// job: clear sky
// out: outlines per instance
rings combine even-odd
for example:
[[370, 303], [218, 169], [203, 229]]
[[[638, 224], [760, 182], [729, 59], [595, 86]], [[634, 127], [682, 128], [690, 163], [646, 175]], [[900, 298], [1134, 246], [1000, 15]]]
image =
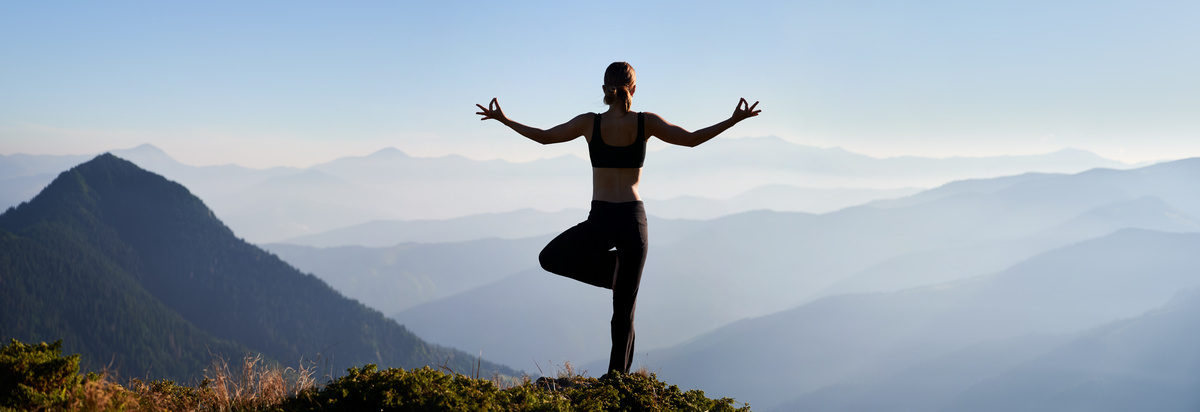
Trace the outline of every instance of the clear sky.
[[842, 148], [875, 156], [970, 156], [1043, 153], [1071, 146], [1129, 162], [1200, 156], [1200, 2], [1194, 1], [719, 1], [599, 2], [526, 1], [198, 2], [127, 1], [93, 2], [0, 0], [0, 153], [85, 154], [152, 143], [185, 163], [302, 166], [392, 146], [422, 157], [457, 153], [468, 157], [524, 160], [586, 151], [582, 142], [542, 147], [493, 122], [479, 122], [473, 105], [498, 96], [508, 116], [532, 126], [550, 127], [582, 112], [603, 110], [600, 89], [603, 70], [610, 61], [628, 60], [639, 73], [633, 109], [653, 111], [686, 128], [698, 129], [728, 117], [739, 97], [762, 101], [763, 115], [734, 127], [725, 137], [776, 136], [801, 144]]

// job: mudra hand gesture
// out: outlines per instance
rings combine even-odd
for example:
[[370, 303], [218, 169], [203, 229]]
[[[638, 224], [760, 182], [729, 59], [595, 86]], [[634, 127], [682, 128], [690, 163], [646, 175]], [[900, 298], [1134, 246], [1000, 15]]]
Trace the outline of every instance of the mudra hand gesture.
[[[752, 106], [743, 98], [741, 98], [732, 116], [735, 120], [740, 121], [750, 117], [757, 116], [762, 110], [754, 110], [759, 103], [757, 100]], [[499, 109], [497, 105], [497, 110]]]
[[496, 119], [502, 123], [507, 119], [498, 103], [497, 98], [493, 98], [490, 102], [487, 108], [479, 104], [475, 104], [481, 111], [477, 112], [476, 114], [483, 116], [480, 120]]

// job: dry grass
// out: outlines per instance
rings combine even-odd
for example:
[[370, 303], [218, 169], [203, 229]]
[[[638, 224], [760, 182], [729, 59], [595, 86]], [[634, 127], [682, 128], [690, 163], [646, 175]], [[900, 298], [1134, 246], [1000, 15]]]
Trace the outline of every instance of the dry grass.
[[[494, 385], [499, 389], [504, 390], [530, 382], [530, 378], [527, 374], [522, 376], [508, 376], [493, 372], [489, 380]], [[439, 361], [437, 365], [437, 369], [445, 373], [452, 375], [459, 375], [478, 380], [486, 380], [481, 375], [482, 370], [481, 366], [482, 354], [477, 357], [477, 363], [473, 366], [469, 374], [464, 374], [460, 373], [449, 366], [450, 359], [449, 358], [444, 362]]]
[[264, 409], [281, 403], [286, 399], [315, 386], [314, 372], [315, 366], [303, 362], [295, 369], [289, 367], [282, 369], [265, 365], [260, 355], [244, 357], [240, 365], [234, 371], [225, 359], [218, 357], [214, 358], [212, 366], [205, 371], [205, 379], [201, 384], [199, 398], [200, 404], [208, 406], [202, 410], [217, 411], [246, 410]]
[[215, 357], [211, 367], [205, 371], [205, 378], [197, 388], [181, 386], [169, 381], [157, 381], [147, 382], [134, 378], [124, 386], [113, 382], [112, 375], [105, 373], [88, 380], [71, 392], [65, 407], [66, 411], [127, 411], [218, 412], [268, 410], [303, 391], [317, 386], [314, 376], [316, 368], [312, 362], [302, 363], [296, 368], [282, 368], [265, 363], [261, 356], [246, 356], [237, 364], [232, 366], [223, 358]]
[[568, 361], [564, 361], [564, 363], [557, 373], [557, 378], [577, 378], [582, 377], [587, 374], [587, 370], [578, 370]]
[[136, 394], [102, 376], [100, 379], [87, 381], [75, 390], [67, 406], [68, 410], [87, 411], [106, 411], [139, 410], [139, 400]]
[[204, 380], [195, 386], [184, 386], [168, 380], [144, 381], [134, 378], [122, 387], [111, 373], [79, 375], [79, 355], [62, 357], [60, 343], [28, 345], [15, 341], [3, 347], [3, 372], [21, 379], [20, 391], [11, 393], [1, 390], [0, 411], [178, 411], [182, 412], [271, 411], [322, 411], [329, 407], [351, 410], [370, 410], [403, 406], [420, 410], [646, 410], [735, 410], [732, 398], [710, 399], [697, 390], [684, 392], [657, 379], [643, 368], [631, 375], [615, 373], [599, 379], [585, 377], [586, 372], [567, 362], [557, 369], [557, 378], [542, 377], [532, 384], [527, 375], [519, 378], [495, 376], [490, 380], [479, 378], [481, 361], [477, 361], [468, 376], [426, 367], [410, 370], [395, 368], [380, 370], [373, 364], [349, 369], [346, 376], [331, 380], [319, 389], [314, 378], [316, 362], [301, 363], [297, 368], [286, 368], [264, 361], [262, 357], [248, 355], [232, 364], [224, 358], [213, 356], [211, 367], [204, 370]]
[[[181, 386], [169, 381], [144, 382], [134, 378], [125, 386], [113, 382], [108, 374], [91, 377], [71, 391], [67, 403], [51, 409], [69, 411], [164, 411], [197, 412], [266, 411], [276, 410], [294, 400], [302, 392], [316, 388], [313, 365], [302, 364], [297, 368], [283, 368], [264, 362], [261, 356], [247, 356], [232, 364], [223, 358], [214, 357], [211, 367], [204, 371], [204, 380], [196, 387]], [[449, 379], [427, 381], [423, 383], [442, 389], [437, 392], [461, 401], [482, 402], [511, 401], [512, 397], [499, 397], [504, 387], [525, 394], [519, 397], [525, 408], [538, 405], [557, 410], [591, 410], [630, 406], [640, 410], [683, 410], [680, 405], [693, 406], [698, 399], [709, 403], [713, 402], [700, 394], [684, 393], [657, 381], [645, 367], [641, 367], [628, 378], [617, 378], [619, 385], [585, 377], [586, 371], [578, 369], [568, 361], [557, 368], [556, 378], [542, 377], [532, 386], [527, 376], [520, 378], [493, 376], [490, 382], [496, 385], [466, 386], [474, 389], [464, 392]], [[393, 384], [400, 385], [403, 380], [385, 381], [351, 390], [349, 395], [344, 394], [345, 389], [333, 392], [333, 399], [340, 395], [351, 404], [376, 397], [372, 391]], [[735, 410], [730, 399], [715, 400], [720, 410]], [[367, 378], [380, 379], [393, 375], [373, 371]], [[457, 374], [455, 379], [472, 377]], [[317, 396], [330, 395], [316, 392]], [[430, 401], [422, 398], [415, 401]]]

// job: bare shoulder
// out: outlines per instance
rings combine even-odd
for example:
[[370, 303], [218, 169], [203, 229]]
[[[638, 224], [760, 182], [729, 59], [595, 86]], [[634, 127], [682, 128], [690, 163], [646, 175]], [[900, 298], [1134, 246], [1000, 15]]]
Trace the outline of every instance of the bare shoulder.
[[590, 125], [596, 114], [592, 112], [588, 112], [576, 116], [569, 121], [568, 120], [568, 124], [574, 124], [578, 123]]
[[657, 114], [652, 112], [643, 112], [644, 117], [645, 121], [648, 126], [668, 126], [672, 124], [664, 119], [664, 118]]
[[658, 114], [651, 112], [643, 112], [646, 130], [648, 135], [662, 137], [666, 134], [670, 134], [676, 131], [672, 129], [679, 128], [667, 121]]
[[558, 127], [562, 129], [565, 133], [570, 134], [572, 138], [580, 136], [587, 136], [591, 129], [595, 113], [589, 113], [591, 112], [578, 115]]
[[591, 127], [596, 114], [592, 112], [588, 112], [576, 116], [566, 123], [570, 125], [573, 130], [579, 130], [581, 134], [586, 133]]
[[645, 119], [649, 121], [649, 120], [664, 121], [662, 117], [657, 114], [652, 112], [647, 111], [641, 113], [643, 114]]

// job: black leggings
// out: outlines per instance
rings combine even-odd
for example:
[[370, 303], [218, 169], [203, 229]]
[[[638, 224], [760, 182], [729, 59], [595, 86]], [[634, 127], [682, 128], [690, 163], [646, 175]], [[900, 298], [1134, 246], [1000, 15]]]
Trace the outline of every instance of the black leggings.
[[648, 246], [647, 222], [643, 203], [639, 201], [617, 203], [593, 201], [587, 220], [567, 230], [552, 240], [540, 253], [539, 259], [543, 268], [547, 271], [592, 285], [613, 290], [613, 314], [611, 322], [612, 344], [609, 369], [628, 373], [632, 363], [634, 347], [634, 316], [637, 295]]

